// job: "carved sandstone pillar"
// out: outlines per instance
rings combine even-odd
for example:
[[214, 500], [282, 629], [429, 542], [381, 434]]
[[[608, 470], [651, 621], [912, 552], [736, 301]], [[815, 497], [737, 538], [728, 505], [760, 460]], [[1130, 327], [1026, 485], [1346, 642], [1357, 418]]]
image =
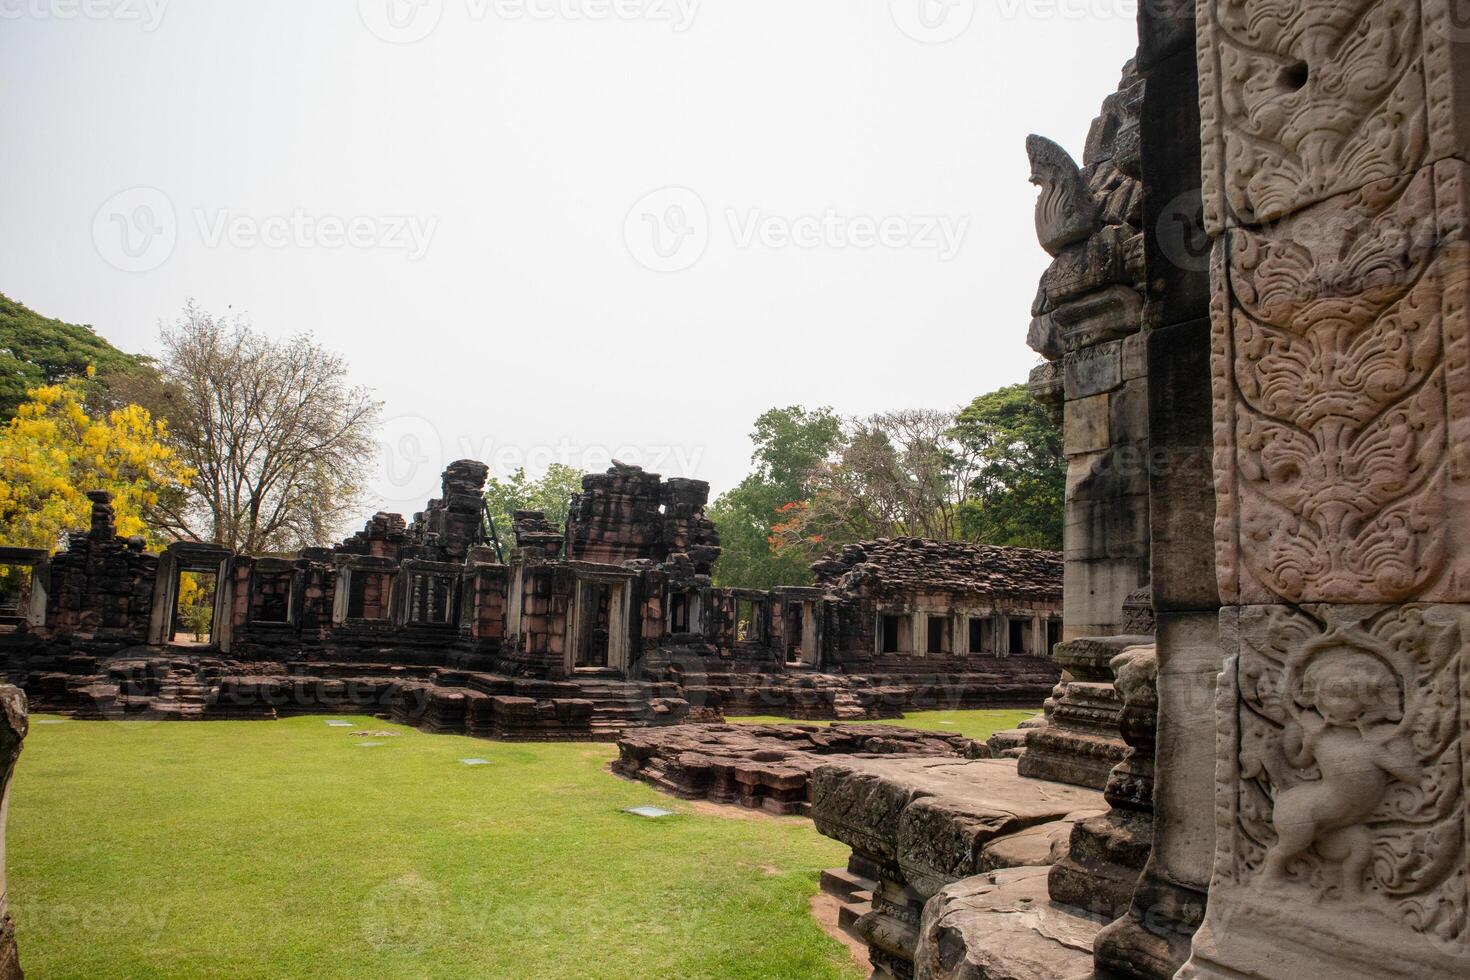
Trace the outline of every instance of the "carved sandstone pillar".
[[1216, 856], [1206, 915], [1182, 977], [1462, 978], [1470, 974], [1466, 792], [1470, 743], [1470, 370], [1470, 166], [1466, 162], [1470, 40], [1451, 0], [1217, 0], [1201, 4], [1199, 53], [1205, 225], [1213, 241], [1212, 314], [1218, 569], [1226, 659], [1218, 694]]
[[1194, 0], [1154, 0], [1139, 7], [1139, 66], [1146, 83], [1141, 121], [1146, 259], [1150, 289], [1145, 315], [1152, 328], [1149, 335], [1149, 411], [1152, 581], [1156, 615], [1159, 706], [1153, 806], [1153, 849], [1125, 916], [1102, 931], [1094, 947], [1098, 980], [1167, 980], [1189, 957], [1192, 937], [1203, 918], [1214, 854], [1214, 693], [1223, 658], [1218, 641], [1219, 605], [1213, 542], [1214, 499], [1212, 453], [1208, 243], [1201, 224], [1199, 121]]
[[5, 871], [5, 827], [9, 801], [10, 783], [28, 728], [27, 704], [25, 695], [18, 687], [0, 684], [0, 788], [0, 845], [0, 980], [21, 980], [22, 976], [14, 924], [9, 913]]

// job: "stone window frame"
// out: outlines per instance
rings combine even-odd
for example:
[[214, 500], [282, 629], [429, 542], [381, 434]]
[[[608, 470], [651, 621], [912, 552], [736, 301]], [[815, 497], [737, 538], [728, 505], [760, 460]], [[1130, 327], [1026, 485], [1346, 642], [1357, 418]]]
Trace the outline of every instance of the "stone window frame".
[[[920, 609], [916, 611], [915, 625], [917, 633], [915, 646], [916, 655], [930, 657], [951, 656], [955, 655], [955, 614], [947, 610]], [[948, 649], [931, 650], [932, 627], [935, 620], [941, 621], [948, 632]], [[922, 629], [917, 629], [922, 622]]]
[[[349, 555], [338, 555], [335, 559], [335, 582], [333, 598], [332, 621], [334, 626], [391, 627], [398, 624], [402, 602], [400, 583], [401, 563], [391, 559], [373, 556]], [[352, 580], [354, 574], [386, 574], [392, 580], [388, 588], [388, 608], [383, 618], [350, 617]]]
[[[246, 622], [253, 627], [271, 629], [297, 629], [299, 625], [303, 600], [304, 578], [301, 568], [292, 560], [276, 558], [258, 558], [253, 562], [247, 584]], [[256, 615], [257, 579], [262, 574], [289, 576], [289, 586], [287, 592], [287, 615], [284, 621], [258, 619]]]
[[819, 666], [821, 654], [820, 633], [821, 614], [820, 609], [820, 600], [813, 598], [792, 597], [786, 600], [782, 607], [784, 616], [789, 605], [796, 605], [802, 622], [802, 633], [800, 647], [800, 655], [798, 660], [786, 660], [787, 665], [803, 669], [813, 669]]
[[[731, 591], [729, 598], [733, 604], [730, 611], [731, 619], [730, 625], [732, 642], [738, 647], [759, 647], [768, 643], [770, 636], [769, 621], [771, 602], [769, 593], [746, 590]], [[748, 620], [753, 628], [754, 635], [740, 636], [742, 604], [748, 604], [750, 613]]]
[[[633, 594], [637, 573], [609, 568], [604, 571], [573, 567], [572, 598], [568, 608], [564, 660], [567, 677], [591, 673], [614, 672], [624, 675], [630, 669], [633, 655]], [[586, 626], [586, 604], [590, 586], [606, 585], [613, 590], [609, 597], [608, 650], [606, 667], [580, 667], [576, 665]]]
[[[697, 588], [672, 588], [667, 591], [668, 609], [665, 619], [665, 629], [670, 636], [701, 635], [700, 623], [702, 617], [703, 601], [702, 591]], [[685, 630], [676, 629], [675, 613], [674, 608], [676, 599], [685, 599]]]
[[[399, 562], [398, 575], [393, 584], [390, 605], [394, 623], [403, 627], [425, 629], [457, 628], [460, 623], [465, 580], [464, 567], [456, 564], [413, 559]], [[429, 578], [450, 579], [445, 620], [415, 619], [415, 579]]]
[[[1042, 622], [1042, 617], [1035, 609], [1002, 609], [999, 614], [1003, 632], [997, 637], [998, 649], [1003, 650], [997, 655], [1002, 657], [1017, 656], [1039, 656], [1035, 649], [1038, 635], [1038, 627]], [[1011, 635], [1013, 626], [1019, 624], [1027, 631], [1024, 635], [1029, 636], [1029, 650], [1024, 640], [1021, 649], [1015, 649]]]
[[[997, 657], [1001, 656], [999, 638], [1001, 632], [1000, 625], [1001, 614], [992, 609], [983, 612], [972, 610], [961, 614], [965, 624], [966, 642], [966, 656], [986, 656]], [[972, 626], [977, 623], [981, 625], [980, 641], [977, 645], [973, 641]], [[989, 639], [988, 648], [985, 640], [987, 627]]]
[[[1040, 655], [1050, 658], [1056, 646], [1064, 641], [1064, 618], [1060, 612], [1048, 612], [1040, 615], [1040, 622], [1045, 640], [1045, 648]], [[1052, 627], [1056, 628], [1053, 636]]]
[[50, 554], [48, 550], [11, 547], [0, 547], [0, 564], [18, 568], [30, 568], [30, 579], [27, 608], [23, 610], [18, 608], [15, 615], [0, 615], [0, 628], [26, 626], [30, 628], [44, 628], [46, 621], [46, 610], [50, 588]]
[[[875, 639], [875, 651], [878, 656], [897, 656], [901, 655], [914, 656], [917, 645], [917, 621], [915, 612], [907, 607], [880, 606], [876, 612]], [[890, 617], [898, 618], [901, 622], [897, 631], [898, 648], [894, 650], [887, 650], [885, 641], [886, 633], [886, 619]], [[903, 645], [907, 642], [907, 648]]]
[[201, 649], [229, 652], [232, 642], [232, 602], [231, 573], [235, 556], [234, 552], [221, 546], [192, 542], [174, 542], [166, 547], [160, 555], [155, 579], [149, 631], [149, 645], [162, 646], [173, 643], [176, 633], [175, 617], [181, 577], [186, 572], [215, 574], [215, 598], [210, 643], [201, 645]]

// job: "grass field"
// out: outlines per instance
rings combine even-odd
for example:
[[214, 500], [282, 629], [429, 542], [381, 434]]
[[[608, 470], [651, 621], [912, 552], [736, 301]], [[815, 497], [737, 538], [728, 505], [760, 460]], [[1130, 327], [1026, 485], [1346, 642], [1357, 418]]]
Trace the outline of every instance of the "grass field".
[[[995, 710], [922, 711], [907, 714], [901, 719], [861, 723], [866, 724], [880, 724], [964, 735], [970, 739], [983, 740], [998, 731], [1014, 728], [1021, 722], [1040, 713], [1034, 709], [1000, 709]], [[789, 723], [825, 725], [830, 722], [807, 722], [773, 716], [747, 716], [730, 718], [732, 723]]]
[[[615, 747], [583, 744], [508, 744], [428, 734], [357, 717], [354, 726], [395, 736], [364, 739], [314, 716], [277, 722], [122, 723], [35, 720], [15, 777], [9, 821], [9, 889], [26, 971], [33, 980], [163, 977], [352, 978], [784, 978], [857, 980], [862, 974], [807, 913], [820, 869], [845, 864], [848, 849], [817, 834], [806, 819], [712, 815], [605, 772]], [[900, 722], [970, 734], [1006, 727], [1032, 712], [958, 712]], [[644, 803], [676, 810], [674, 817], [648, 821], [620, 811]], [[489, 765], [467, 766], [464, 758], [487, 758]]]

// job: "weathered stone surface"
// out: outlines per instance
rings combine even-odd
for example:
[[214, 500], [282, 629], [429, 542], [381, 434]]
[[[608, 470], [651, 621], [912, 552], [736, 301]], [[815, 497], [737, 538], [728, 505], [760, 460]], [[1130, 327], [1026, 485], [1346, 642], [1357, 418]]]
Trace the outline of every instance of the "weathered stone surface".
[[[708, 486], [620, 465], [586, 478], [565, 535], [536, 511], [519, 511], [510, 529], [493, 529], [484, 514], [485, 464], [458, 460], [444, 471], [442, 495], [409, 521], [381, 512], [334, 548], [308, 548], [289, 558], [238, 555], [212, 545], [175, 541], [159, 556], [145, 553], [142, 539], [118, 539], [109, 495], [93, 493], [90, 530], [70, 532], [61, 553], [6, 548], [0, 559], [29, 568], [24, 605], [0, 611], [0, 657], [40, 708], [97, 717], [266, 719], [310, 711], [370, 710], [431, 731], [503, 738], [613, 739], [626, 728], [679, 724], [692, 712], [719, 719], [722, 710], [848, 720], [895, 718], [907, 709], [1035, 706], [1054, 685], [1059, 672], [1046, 655], [1061, 626], [1060, 556], [1050, 552], [904, 539], [855, 543], [819, 562], [819, 588], [717, 589], [709, 578], [719, 539], [704, 513]], [[179, 632], [178, 585], [184, 572], [213, 577], [211, 628], [200, 636]], [[905, 616], [904, 641], [890, 649], [878, 631], [879, 612]], [[515, 536], [508, 557], [498, 534]]]
[[835, 724], [829, 727], [790, 725], [690, 725], [630, 732], [618, 741], [620, 756], [612, 770], [628, 778], [639, 779], [678, 797], [736, 804], [780, 814], [807, 814], [810, 809], [809, 777], [818, 766], [869, 756], [975, 757], [988, 751], [985, 746], [960, 736], [925, 732], [888, 726]]
[[5, 844], [6, 824], [12, 775], [28, 730], [28, 715], [25, 695], [20, 689], [9, 685], [0, 685], [0, 980], [21, 980], [22, 976], [15, 926], [8, 909], [8, 888], [6, 878]]
[[[1219, 572], [1222, 594], [1231, 603], [1427, 601], [1470, 602], [1470, 548], [1465, 547], [1470, 480], [1470, 387], [1467, 383], [1467, 309], [1470, 305], [1470, 163], [1448, 159], [1411, 175], [1377, 181], [1281, 219], [1268, 228], [1233, 228], [1217, 243], [1214, 321]], [[1369, 385], [1346, 382], [1357, 375], [1378, 379]]]
[[1047, 877], [1045, 868], [1021, 868], [991, 872], [948, 885], [925, 905], [914, 957], [915, 980], [1072, 980], [1091, 976], [1093, 942], [1100, 923], [1078, 910], [1052, 902], [1047, 892]]
[[1020, 777], [1011, 760], [873, 759], [846, 761], [817, 768], [812, 779], [812, 815], [820, 832], [850, 845], [858, 852], [897, 867], [918, 892], [926, 898], [945, 883], [977, 872], [984, 847], [992, 841], [1036, 825], [1053, 822], [1079, 810], [1100, 808], [1101, 795], [1084, 789]]
[[1013, 834], [994, 839], [982, 849], [979, 865], [981, 871], [1025, 867], [1046, 867], [1055, 864], [1065, 856], [1074, 824], [1101, 815], [1101, 811], [1083, 810], [1068, 815], [1061, 820], [1033, 826]]

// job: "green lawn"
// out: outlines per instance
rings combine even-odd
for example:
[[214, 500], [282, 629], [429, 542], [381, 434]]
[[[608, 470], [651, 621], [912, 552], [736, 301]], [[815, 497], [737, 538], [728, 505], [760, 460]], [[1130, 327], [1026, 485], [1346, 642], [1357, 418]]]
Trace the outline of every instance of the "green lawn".
[[[1022, 721], [1040, 714], [1040, 709], [990, 709], [984, 710], [929, 711], [911, 712], [901, 719], [861, 722], [865, 724], [880, 724], [924, 730], [960, 734], [975, 740], [983, 740], [998, 731], [1014, 728]], [[727, 719], [733, 723], [788, 723], [825, 725], [831, 722], [809, 722], [773, 716], [747, 716]]]
[[[35, 723], [18, 767], [9, 818], [10, 897], [27, 973], [34, 978], [198, 977], [469, 978], [857, 978], [862, 975], [807, 914], [819, 870], [845, 863], [848, 849], [817, 834], [808, 820], [710, 816], [604, 771], [616, 750], [612, 746], [506, 744], [427, 734], [354, 717], [362, 727], [399, 733], [372, 746], [315, 716], [270, 723]], [[649, 821], [619, 811], [643, 803], [675, 809], [678, 816]], [[491, 765], [465, 766], [468, 756], [490, 759]]]

